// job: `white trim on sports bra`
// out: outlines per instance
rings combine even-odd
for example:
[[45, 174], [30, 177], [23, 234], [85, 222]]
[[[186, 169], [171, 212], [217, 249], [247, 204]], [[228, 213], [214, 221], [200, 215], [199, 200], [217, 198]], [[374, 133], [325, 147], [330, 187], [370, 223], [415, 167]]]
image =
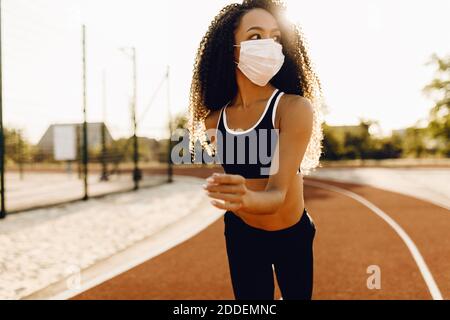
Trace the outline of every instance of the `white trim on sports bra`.
[[285, 92], [281, 92], [278, 96], [275, 102], [272, 113], [272, 120], [273, 128], [275, 128], [275, 118], [276, 112], [278, 105], [279, 101], [281, 97], [284, 93]]
[[235, 134], [242, 134], [247, 133], [254, 129], [262, 120], [263, 119], [272, 100], [274, 96], [278, 91], [279, 89], [277, 88], [276, 87], [271, 96], [268, 100], [266, 104], [266, 106], [262, 114], [256, 123], [250, 128], [246, 130], [242, 131], [235, 131], [229, 128], [227, 123], [226, 108], [231, 101], [226, 104], [223, 110], [223, 120], [225, 129], [230, 133]]

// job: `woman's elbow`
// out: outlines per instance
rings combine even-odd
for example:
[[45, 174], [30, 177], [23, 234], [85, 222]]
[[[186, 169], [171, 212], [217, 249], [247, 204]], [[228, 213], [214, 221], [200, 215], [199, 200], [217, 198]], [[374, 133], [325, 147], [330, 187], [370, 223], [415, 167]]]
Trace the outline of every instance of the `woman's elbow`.
[[269, 191], [270, 192], [273, 194], [273, 199], [271, 207], [271, 210], [270, 210], [268, 215], [273, 215], [277, 213], [278, 211], [283, 205], [284, 204], [287, 192], [287, 190], [277, 188]]

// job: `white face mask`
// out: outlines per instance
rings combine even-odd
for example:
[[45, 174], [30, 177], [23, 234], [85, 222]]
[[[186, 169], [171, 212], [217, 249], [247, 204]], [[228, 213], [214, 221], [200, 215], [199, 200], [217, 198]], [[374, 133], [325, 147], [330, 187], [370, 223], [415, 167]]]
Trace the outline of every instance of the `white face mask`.
[[249, 40], [240, 42], [240, 45], [233, 45], [236, 46], [240, 46], [240, 50], [238, 67], [247, 78], [254, 83], [260, 86], [264, 86], [276, 75], [283, 65], [285, 57], [282, 51], [282, 45], [271, 38], [269, 39]]

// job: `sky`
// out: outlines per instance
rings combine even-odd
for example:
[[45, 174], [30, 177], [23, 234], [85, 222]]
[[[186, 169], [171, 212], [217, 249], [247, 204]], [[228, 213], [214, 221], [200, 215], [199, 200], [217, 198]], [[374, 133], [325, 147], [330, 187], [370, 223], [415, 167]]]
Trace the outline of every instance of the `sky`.
[[[129, 0], [2, 0], [3, 117], [6, 126], [21, 129], [28, 140], [36, 144], [50, 124], [83, 121], [82, 52], [81, 24], [86, 25], [87, 117], [89, 122], [105, 121], [114, 138], [131, 135], [130, 99], [132, 92], [132, 64], [129, 56], [118, 48], [135, 46], [137, 55], [137, 114], [139, 121], [138, 135], [157, 138], [168, 137], [167, 124], [168, 115], [187, 111], [190, 85], [197, 48], [211, 21], [221, 8], [236, 1], [214, 0], [167, 0], [161, 1]], [[422, 93], [422, 88], [434, 78], [434, 68], [425, 64], [433, 53], [441, 55], [450, 54], [450, 20], [447, 16], [450, 11], [450, 1], [444, 0], [393, 1], [381, 0], [287, 0], [288, 18], [302, 26], [317, 73], [321, 80], [328, 109], [325, 119], [329, 125], [356, 125], [360, 119], [379, 121], [380, 131], [374, 130], [374, 134], [387, 135], [394, 129], [400, 129], [425, 120], [434, 102]], [[163, 81], [168, 67], [170, 72], [169, 81]]]

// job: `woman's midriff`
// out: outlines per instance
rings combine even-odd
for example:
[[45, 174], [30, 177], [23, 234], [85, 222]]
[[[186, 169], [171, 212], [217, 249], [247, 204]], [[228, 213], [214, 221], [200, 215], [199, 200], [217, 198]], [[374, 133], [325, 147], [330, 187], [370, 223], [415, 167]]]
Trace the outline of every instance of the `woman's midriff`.
[[[300, 173], [296, 175], [289, 187], [283, 204], [274, 214], [268, 215], [261, 215], [241, 213], [233, 213], [239, 216], [246, 223], [253, 227], [270, 231], [285, 229], [295, 224], [300, 220], [303, 213], [304, 206], [303, 191], [303, 177]], [[265, 189], [268, 179], [246, 179], [246, 185], [248, 189], [256, 191], [261, 191]]]

